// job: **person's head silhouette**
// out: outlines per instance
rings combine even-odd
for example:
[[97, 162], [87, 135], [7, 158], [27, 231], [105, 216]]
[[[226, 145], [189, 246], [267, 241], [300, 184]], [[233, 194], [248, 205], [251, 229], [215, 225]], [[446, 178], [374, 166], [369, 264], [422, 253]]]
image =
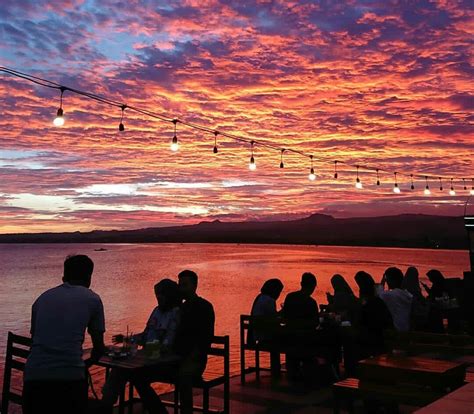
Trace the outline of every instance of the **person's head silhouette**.
[[412, 266], [410, 266], [407, 270], [404, 277], [402, 285], [402, 288], [415, 295], [421, 295], [421, 290], [419, 278], [419, 273], [417, 268]]
[[82, 286], [89, 288], [91, 284], [91, 279], [94, 267], [94, 263], [88, 256], [84, 255], [71, 255], [66, 258], [64, 265], [64, 271], [62, 280], [65, 283]]
[[180, 302], [181, 295], [179, 289], [178, 284], [170, 279], [166, 278], [158, 282], [154, 287], [155, 295], [157, 299], [159, 308], [160, 310], [165, 312], [178, 306]]
[[335, 293], [344, 293], [353, 294], [353, 292], [349, 285], [342, 275], [339, 274], [335, 274], [331, 279], [331, 284], [333, 288]]
[[375, 283], [373, 277], [365, 271], [358, 271], [355, 276], [355, 280], [359, 288], [359, 294], [360, 298], [367, 298], [375, 296]]
[[279, 297], [283, 289], [283, 284], [280, 280], [276, 278], [272, 278], [264, 282], [264, 283], [261, 289], [261, 294], [267, 295], [275, 300], [277, 300]]
[[301, 290], [305, 293], [309, 295], [311, 295], [314, 291], [317, 285], [317, 281], [315, 275], [309, 272], [304, 272], [301, 278]]
[[442, 285], [445, 281], [445, 279], [443, 275], [439, 270], [435, 269], [430, 269], [426, 274], [428, 278], [433, 284], [437, 284]]
[[181, 294], [184, 299], [188, 299], [196, 295], [196, 293], [198, 282], [198, 275], [194, 271], [188, 270], [182, 270], [178, 275], [178, 281], [179, 289]]
[[384, 273], [389, 289], [394, 289], [399, 288], [399, 290], [402, 286], [403, 280], [403, 274], [401, 270], [399, 268], [395, 267], [388, 267]]

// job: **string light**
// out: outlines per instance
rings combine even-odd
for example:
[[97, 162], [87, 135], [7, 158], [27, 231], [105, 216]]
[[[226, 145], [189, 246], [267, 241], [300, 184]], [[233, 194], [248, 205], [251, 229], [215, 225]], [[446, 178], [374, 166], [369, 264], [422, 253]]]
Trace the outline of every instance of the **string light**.
[[400, 194], [400, 189], [398, 185], [397, 178], [397, 172], [394, 172], [394, 178], [395, 182], [394, 183], [393, 192], [398, 194], [399, 192]]
[[177, 119], [173, 119], [172, 121], [174, 125], [174, 135], [170, 146], [171, 150], [175, 152], [178, 151], [179, 147], [178, 141], [176, 127], [177, 129], [177, 124], [178, 120]]
[[456, 195], [456, 193], [454, 189], [453, 180], [453, 178], [451, 178], [451, 185], [450, 189], [449, 194], [452, 196]]
[[467, 187], [465, 182], [465, 178], [462, 179], [463, 183], [463, 189], [466, 190], [467, 190]]
[[254, 141], [251, 141], [251, 156], [249, 165], [249, 169], [252, 171], [255, 171], [256, 169], [256, 165], [254, 157]]
[[60, 105], [57, 111], [57, 113], [55, 118], [53, 121], [54, 126], [59, 127], [63, 126], [65, 121], [64, 118], [63, 110], [62, 106], [63, 94], [66, 88], [62, 87], [60, 89]]
[[281, 157], [280, 164], [280, 168], [284, 168], [283, 155], [285, 151], [285, 149], [281, 149]]
[[216, 154], [218, 153], [217, 142], [217, 136], [219, 132], [218, 131], [214, 131], [214, 144], [213, 153]]
[[358, 189], [362, 189], [363, 187], [359, 177], [359, 167], [357, 164], [356, 169], [357, 169], [356, 176], [356, 182], [355, 187]]
[[440, 178], [439, 176], [440, 188], [439, 187], [440, 191], [443, 191], [443, 188], [441, 176]]
[[[56, 127], [64, 125], [64, 112], [62, 107], [63, 93], [67, 91], [104, 104], [120, 108], [122, 112], [119, 127], [120, 132], [126, 130], [123, 124], [124, 110], [127, 109], [151, 118], [166, 122], [173, 122], [174, 126], [174, 135], [172, 139], [171, 146], [171, 151], [177, 151], [179, 147], [176, 132], [176, 125], [178, 122], [190, 128], [204, 132], [210, 133], [214, 133], [215, 139], [213, 151], [217, 154], [217, 141], [216, 137], [218, 132], [210, 128], [180, 119], [173, 119], [167, 116], [133, 106], [128, 106], [120, 102], [89, 92], [76, 89], [45, 79], [0, 66], [0, 72], [20, 78], [44, 87], [55, 89], [60, 91], [60, 105], [53, 123]], [[281, 157], [280, 168], [284, 168], [283, 159], [283, 152], [287, 151], [302, 156], [307, 157], [310, 155], [302, 151], [291, 148], [287, 148], [283, 150], [273, 143], [262, 141], [252, 140], [248, 138], [220, 131], [219, 134], [233, 140], [245, 143], [251, 143], [252, 147], [252, 152], [251, 161], [249, 168], [255, 171], [256, 165], [253, 156], [253, 146], [257, 144], [270, 149], [281, 151]], [[352, 167], [353, 165], [340, 161], [334, 161], [334, 178], [338, 179], [338, 163], [342, 163]], [[357, 171], [356, 188], [363, 188], [358, 174], [360, 166], [357, 164]], [[414, 190], [414, 177], [423, 177], [418, 174], [410, 174], [411, 182], [411, 189]], [[428, 178], [436, 179], [432, 177], [425, 176], [426, 182], [425, 194], [430, 194], [428, 183]], [[389, 172], [388, 171], [376, 169], [377, 175], [377, 186], [380, 186], [379, 171]], [[472, 187], [469, 191], [470, 195], [474, 195], [474, 177]], [[443, 190], [442, 177], [439, 177], [441, 191]], [[366, 170], [373, 170], [373, 168], [367, 166], [362, 168]], [[467, 192], [467, 186], [463, 178], [464, 188]], [[453, 184], [454, 178], [450, 178]]]
[[313, 161], [313, 155], [310, 155], [311, 165], [310, 172], [308, 176], [308, 178], [310, 181], [314, 181], [316, 178], [316, 176], [314, 172]]
[[430, 195], [431, 193], [428, 182], [428, 176], [425, 176], [425, 180], [426, 184], [424, 192], [425, 195]]
[[119, 131], [123, 132], [125, 129], [123, 122], [124, 112], [126, 108], [126, 105], [122, 105], [121, 108], [121, 117], [119, 125]]

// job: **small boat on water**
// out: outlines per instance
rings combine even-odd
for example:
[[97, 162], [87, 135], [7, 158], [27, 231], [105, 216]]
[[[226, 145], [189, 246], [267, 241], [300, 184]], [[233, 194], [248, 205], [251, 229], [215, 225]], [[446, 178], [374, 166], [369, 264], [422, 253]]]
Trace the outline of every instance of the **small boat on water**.
[[98, 252], [101, 251], [107, 251], [107, 249], [103, 248], [96, 248], [98, 249], [95, 249], [93, 250]]

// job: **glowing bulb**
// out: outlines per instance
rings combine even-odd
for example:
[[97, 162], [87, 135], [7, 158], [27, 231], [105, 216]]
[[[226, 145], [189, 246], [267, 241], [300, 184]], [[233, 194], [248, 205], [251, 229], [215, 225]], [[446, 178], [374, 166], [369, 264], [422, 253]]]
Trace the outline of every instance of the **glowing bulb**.
[[308, 176], [308, 178], [310, 181], [314, 181], [316, 178], [316, 176], [314, 172], [314, 168], [311, 168], [310, 173]]
[[253, 156], [252, 155], [250, 161], [249, 165], [249, 169], [252, 171], [255, 171], [256, 169], [256, 164]]
[[53, 122], [53, 123], [56, 127], [60, 127], [63, 126], [65, 121], [64, 122], [63, 112], [62, 108], [59, 108], [57, 112], [57, 115]]
[[363, 187], [363, 186], [359, 179], [357, 179], [355, 186], [357, 189], [362, 189]]
[[393, 188], [393, 192], [398, 194], [399, 193], [401, 192], [400, 187], [399, 189], [398, 184], [395, 184]]
[[470, 191], [470, 195], [474, 195], [474, 189], [473, 187]]
[[456, 194], [455, 190], [452, 188], [451, 188], [449, 192], [449, 193], [451, 196], [455, 196]]
[[172, 151], [177, 152], [179, 148], [178, 140], [176, 135], [174, 135], [172, 139], [172, 142], [170, 147]]
[[253, 154], [250, 159], [249, 168], [252, 171], [256, 170], [256, 165], [255, 160]]
[[426, 195], [430, 195], [431, 193], [431, 192], [428, 186], [427, 185], [424, 191], [425, 196]]

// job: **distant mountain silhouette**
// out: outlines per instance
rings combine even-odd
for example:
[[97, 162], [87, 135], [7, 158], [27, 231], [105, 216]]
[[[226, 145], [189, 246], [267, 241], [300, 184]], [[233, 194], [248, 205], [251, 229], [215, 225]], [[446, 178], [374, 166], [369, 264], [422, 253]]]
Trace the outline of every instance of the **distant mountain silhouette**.
[[214, 243], [257, 243], [342, 245], [444, 248], [468, 248], [467, 237], [462, 217], [454, 217], [407, 214], [394, 216], [338, 219], [328, 215], [314, 214], [306, 218], [288, 221], [257, 221], [239, 222], [205, 221], [193, 225], [127, 230], [100, 231], [64, 233], [14, 234], [0, 235], [0, 243], [134, 243], [147, 242]]

